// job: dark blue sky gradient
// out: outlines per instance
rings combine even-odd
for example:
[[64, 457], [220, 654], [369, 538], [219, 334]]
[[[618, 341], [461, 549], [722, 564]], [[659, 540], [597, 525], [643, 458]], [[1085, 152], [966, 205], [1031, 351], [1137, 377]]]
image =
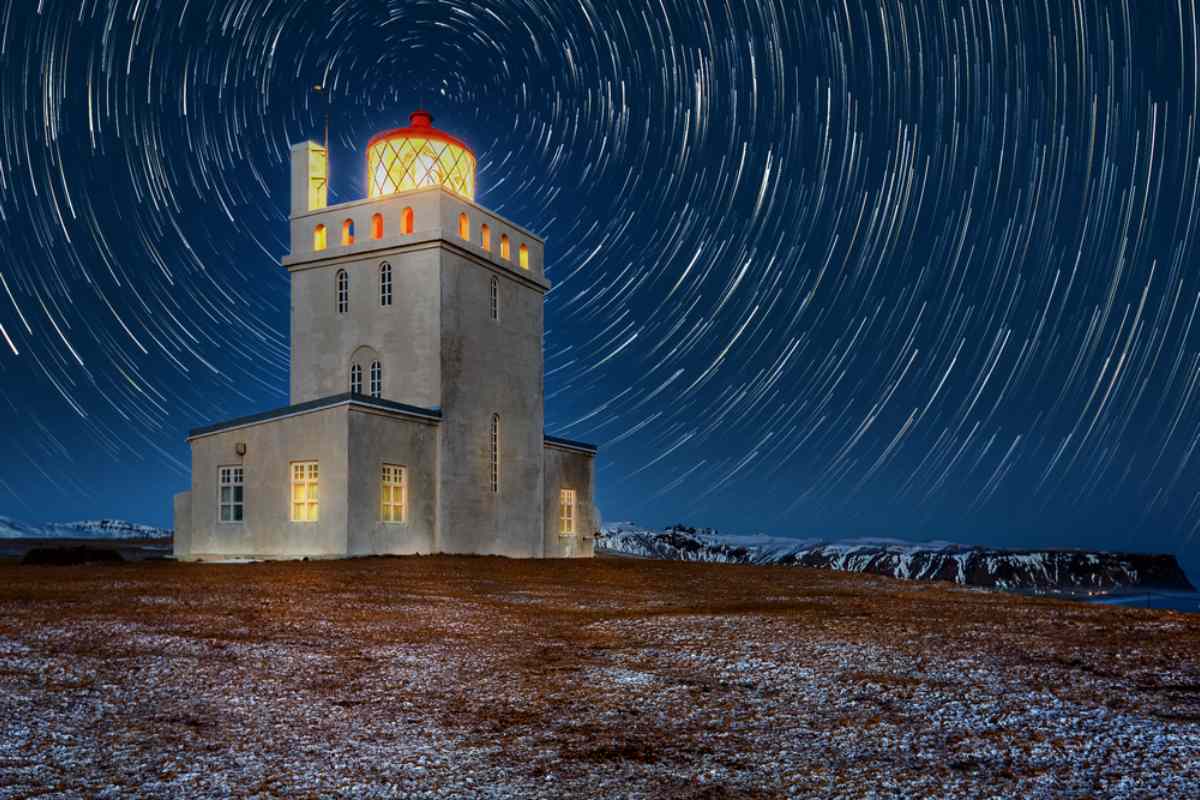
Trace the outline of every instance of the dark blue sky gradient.
[[893, 2], [529, 2], [93, 2], [0, 0], [0, 514], [38, 521], [107, 515], [169, 525], [171, 494], [187, 487], [187, 428], [287, 403], [287, 279], [277, 260], [285, 252], [288, 143], [321, 136], [324, 109], [309, 89], [323, 80], [332, 90], [333, 202], [364, 195], [364, 143], [421, 104], [480, 153], [479, 202], [547, 236], [547, 432], [600, 443], [599, 500], [605, 518], [813, 536], [884, 535], [1017, 545], [1063, 545], [1176, 551], [1195, 566], [1200, 525], [1200, 275], [1198, 269], [1197, 17], [1191, 3]]

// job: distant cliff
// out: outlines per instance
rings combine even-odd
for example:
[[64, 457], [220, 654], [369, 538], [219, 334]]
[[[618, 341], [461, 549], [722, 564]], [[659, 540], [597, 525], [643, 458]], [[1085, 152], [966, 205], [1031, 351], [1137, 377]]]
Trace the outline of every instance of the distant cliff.
[[698, 529], [677, 525], [657, 532], [628, 523], [606, 525], [597, 540], [597, 549], [611, 553], [660, 559], [768, 565], [789, 565], [873, 574], [905, 579], [950, 581], [963, 585], [997, 589], [1048, 592], [1137, 589], [1195, 591], [1173, 555], [1099, 552], [1072, 550], [1008, 550], [943, 542], [913, 543], [888, 539], [864, 539], [841, 541], [788, 539], [762, 536], [724, 536], [711, 529]]
[[172, 530], [109, 519], [60, 523], [26, 523], [0, 516], [0, 539], [93, 539], [100, 540], [161, 539], [170, 538], [173, 534]]

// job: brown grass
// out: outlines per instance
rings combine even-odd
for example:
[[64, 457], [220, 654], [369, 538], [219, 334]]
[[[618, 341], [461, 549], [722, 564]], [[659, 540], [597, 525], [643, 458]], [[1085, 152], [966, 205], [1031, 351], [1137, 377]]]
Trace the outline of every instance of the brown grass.
[[[397, 770], [413, 741], [452, 742], [456, 753], [471, 751], [473, 768], [539, 788], [546, 778], [589, 786], [612, 777], [611, 792], [699, 798], [805, 796], [807, 781], [817, 797], [847, 763], [817, 763], [785, 773], [755, 766], [779, 753], [857, 735], [860, 749], [898, 729], [925, 730], [917, 694], [982, 692], [942, 673], [967, 657], [1022, 691], [1051, 695], [1082, 709], [1134, 710], [1171, 728], [1200, 720], [1200, 616], [1091, 606], [820, 571], [613, 559], [561, 562], [476, 558], [416, 557], [242, 565], [140, 564], [42, 568], [0, 564], [0, 639], [28, 648], [28, 657], [0, 655], [0, 711], [44, 716], [101, 752], [131, 746], [158, 776], [188, 774], [180, 762], [229, 749], [233, 738], [268, 766], [259, 769], [217, 760], [268, 794], [340, 793], [335, 784], [307, 783], [281, 766], [302, 742], [363, 734], [374, 747], [394, 747]], [[1046, 737], [1004, 729], [998, 713], [994, 729], [979, 736], [960, 730], [936, 740], [945, 751], [937, 781], [973, 781], [983, 772], [1004, 792], [1046, 767], [990, 764], [972, 747], [989, 738], [1011, 746], [1038, 746]], [[62, 782], [84, 793], [106, 781], [140, 781], [111, 764], [101, 774], [67, 763], [51, 767], [54, 777], [11, 784], [32, 791]], [[103, 730], [78, 731], [46, 711], [118, 699], [120, 710], [103, 714]], [[800, 668], [823, 670], [846, 702], [837, 709], [824, 707], [790, 675]], [[859, 774], [918, 780], [918, 770], [863, 753]], [[39, 731], [0, 763], [37, 764], [51, 731]], [[462, 774], [462, 766], [420, 772], [416, 783], [436, 796]], [[730, 663], [757, 658], [754, 668], [731, 672]], [[242, 695], [257, 697], [254, 708], [230, 703]], [[288, 708], [320, 712], [288, 719]], [[782, 759], [789, 770], [803, 759], [798, 754]], [[196, 794], [221, 792], [189, 783]]]

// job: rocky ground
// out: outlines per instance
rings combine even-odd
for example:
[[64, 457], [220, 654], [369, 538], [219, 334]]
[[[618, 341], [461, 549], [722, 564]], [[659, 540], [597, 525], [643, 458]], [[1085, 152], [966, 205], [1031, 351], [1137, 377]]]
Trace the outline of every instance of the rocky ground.
[[0, 796], [182, 797], [277, 796], [556, 798], [993, 797], [1200, 798], [1200, 616], [1032, 599], [954, 587], [802, 569], [607, 559], [574, 563], [435, 557], [243, 565], [137, 564], [41, 567], [0, 564]]

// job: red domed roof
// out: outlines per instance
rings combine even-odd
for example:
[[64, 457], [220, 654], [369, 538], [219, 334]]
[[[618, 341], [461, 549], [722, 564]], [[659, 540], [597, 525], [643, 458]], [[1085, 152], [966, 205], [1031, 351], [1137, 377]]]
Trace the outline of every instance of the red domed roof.
[[396, 138], [411, 138], [415, 137], [438, 140], [452, 144], [465, 150], [474, 157], [474, 151], [462, 141], [456, 137], [432, 126], [433, 116], [430, 112], [418, 109], [410, 114], [410, 126], [397, 128], [378, 133], [371, 138], [367, 144], [368, 149], [380, 141]]
[[368, 196], [372, 198], [400, 192], [434, 186], [441, 186], [470, 200], [474, 200], [476, 160], [474, 151], [459, 139], [432, 126], [433, 117], [428, 111], [419, 110], [410, 114], [410, 126], [382, 132], [372, 137], [367, 145], [367, 168]]

